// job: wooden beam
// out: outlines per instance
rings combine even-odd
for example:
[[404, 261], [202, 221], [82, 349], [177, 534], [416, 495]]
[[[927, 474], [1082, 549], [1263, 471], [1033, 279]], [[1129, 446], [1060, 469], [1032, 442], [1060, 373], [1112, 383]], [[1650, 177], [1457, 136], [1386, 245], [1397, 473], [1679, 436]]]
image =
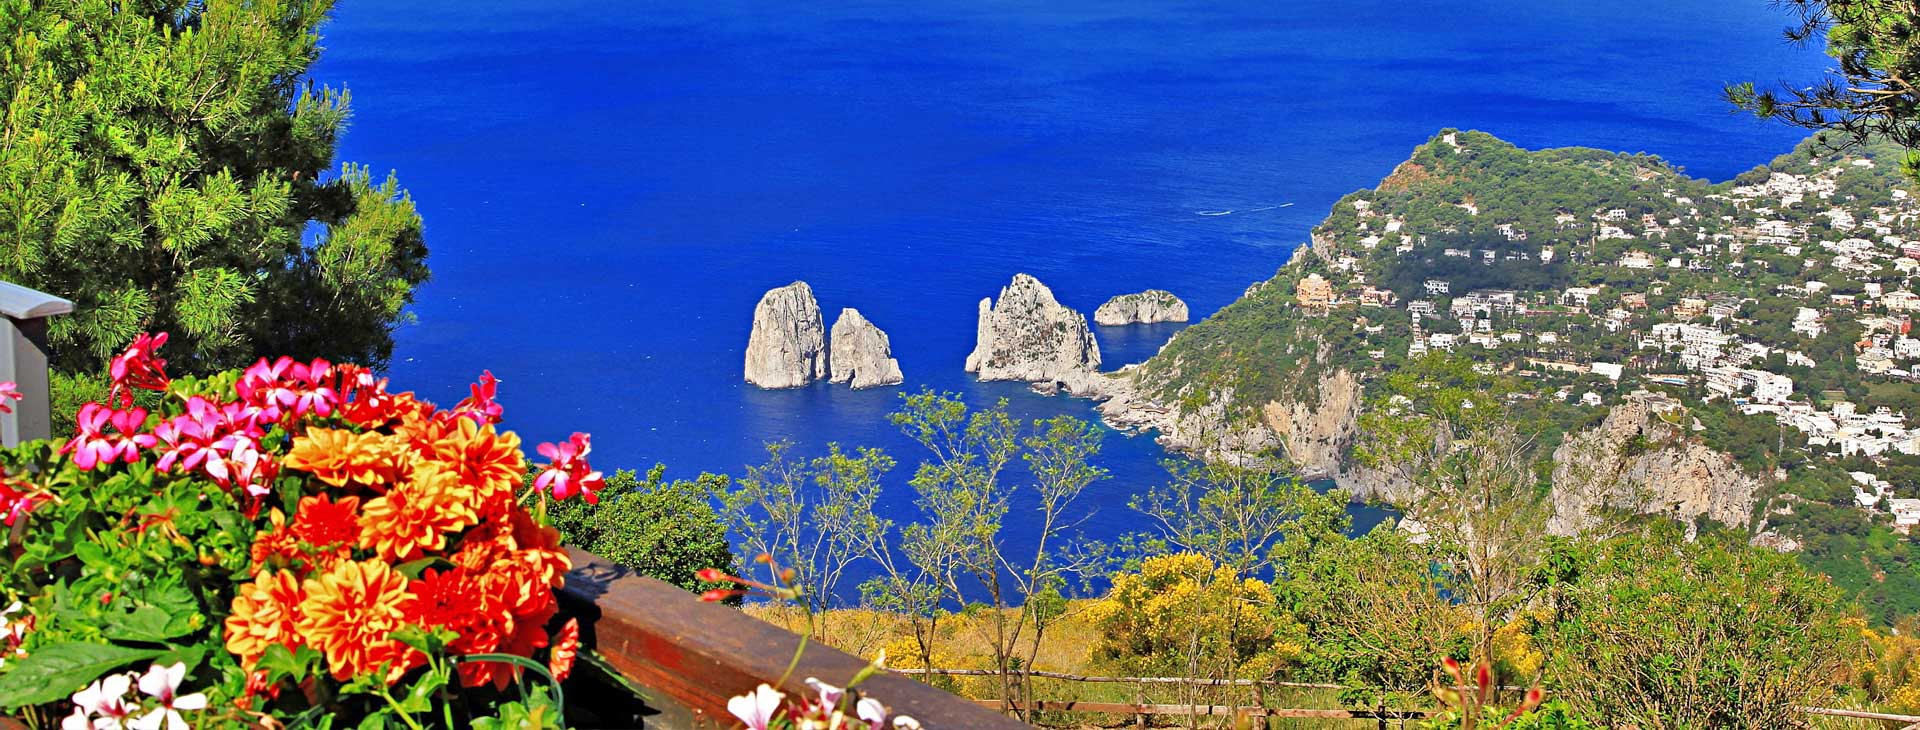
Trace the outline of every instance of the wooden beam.
[[[733, 607], [702, 602], [692, 593], [573, 548], [568, 549], [575, 567], [559, 593], [562, 613], [581, 620], [583, 646], [595, 650], [625, 678], [689, 710], [696, 720], [735, 725], [725, 706], [728, 698], [752, 691], [759, 683], [775, 683], [801, 645], [798, 635], [748, 616]], [[914, 716], [930, 726], [966, 730], [1015, 730], [1026, 725], [923, 683], [899, 675], [884, 674], [868, 679], [860, 688], [899, 714]], [[808, 646], [790, 677], [776, 688], [794, 697], [812, 694], [803, 681], [810, 676], [840, 686], [866, 666], [867, 661], [814, 642]]]
[[[1131, 715], [1208, 716], [1234, 716], [1243, 713], [1250, 716], [1315, 719], [1417, 719], [1430, 717], [1432, 713], [1418, 710], [1389, 710], [1294, 708], [1270, 708], [1224, 705], [1149, 704], [1129, 703], [1061, 701], [1037, 701], [1021, 705], [1037, 711]], [[977, 699], [972, 701], [982, 706], [1001, 707], [1000, 699]]]

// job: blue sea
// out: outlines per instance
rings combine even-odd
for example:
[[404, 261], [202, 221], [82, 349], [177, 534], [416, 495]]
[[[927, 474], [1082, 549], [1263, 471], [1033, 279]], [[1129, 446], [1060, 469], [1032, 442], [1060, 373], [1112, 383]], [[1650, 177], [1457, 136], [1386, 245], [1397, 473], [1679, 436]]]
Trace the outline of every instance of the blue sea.
[[[353, 118], [339, 157], [397, 173], [425, 218], [434, 281], [421, 288], [389, 371], [399, 387], [451, 404], [483, 368], [499, 375], [509, 425], [531, 443], [591, 432], [596, 467], [740, 473], [770, 439], [790, 439], [817, 453], [829, 442], [884, 447], [902, 461], [885, 508], [903, 520], [912, 510], [904, 481], [920, 453], [884, 421], [905, 389], [955, 390], [977, 405], [1005, 398], [1020, 417], [1094, 416], [1088, 401], [1034, 395], [1018, 384], [976, 384], [961, 366], [973, 343], [977, 303], [1024, 270], [1084, 313], [1114, 294], [1163, 287], [1186, 299], [1198, 316], [1215, 311], [1279, 267], [1340, 195], [1373, 184], [1441, 127], [1481, 129], [1529, 148], [1577, 145], [1660, 154], [1696, 175], [1721, 180], [1789, 150], [1802, 134], [1731, 112], [1718, 95], [1728, 81], [1808, 81], [1831, 63], [1815, 49], [1789, 47], [1778, 35], [1790, 18], [1764, 0], [1244, 2], [1099, 0], [1036, 3], [930, 0], [907, 2], [344, 2], [325, 31], [317, 81], [352, 91]], [[825, 384], [793, 391], [761, 392], [740, 379], [751, 314], [761, 293], [799, 278], [814, 286], [829, 322], [841, 307], [856, 307], [889, 333], [908, 386], [859, 392]], [[1163, 452], [1150, 438], [1109, 434], [1102, 460], [1113, 474], [1085, 497], [1088, 535], [1108, 539], [1142, 525], [1127, 501], [1161, 479]], [[1108, 368], [1150, 357], [1178, 327], [1165, 325], [1098, 330]], [[1030, 524], [1031, 505], [1016, 503], [1011, 530]], [[1363, 527], [1380, 513], [1355, 508]]]

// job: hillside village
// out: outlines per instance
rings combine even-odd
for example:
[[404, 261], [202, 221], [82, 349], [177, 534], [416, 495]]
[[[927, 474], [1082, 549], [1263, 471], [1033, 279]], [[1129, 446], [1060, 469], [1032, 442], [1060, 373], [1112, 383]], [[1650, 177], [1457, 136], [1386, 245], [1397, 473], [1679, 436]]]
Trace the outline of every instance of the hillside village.
[[[1503, 372], [1538, 381], [1533, 396], [1600, 410], [1630, 397], [1725, 403], [1744, 415], [1771, 418], [1797, 435], [1808, 455], [1833, 458], [1862, 457], [1874, 463], [1920, 454], [1920, 339], [1911, 331], [1920, 303], [1920, 208], [1896, 172], [1893, 157], [1871, 147], [1832, 152], [1813, 143], [1730, 182], [1715, 185], [1682, 176], [1655, 158], [1580, 150], [1524, 152], [1486, 134], [1444, 131], [1374, 190], [1348, 195], [1315, 233], [1311, 255], [1291, 270], [1293, 303], [1306, 315], [1352, 321], [1365, 357], [1392, 363], [1440, 351], [1468, 358], [1484, 373]], [[1920, 525], [1920, 485], [1895, 485], [1874, 470], [1852, 470], [1854, 501], [1861, 509], [1891, 512], [1899, 529]], [[1514, 164], [1551, 191], [1516, 183]], [[1492, 185], [1523, 191], [1495, 198]]]

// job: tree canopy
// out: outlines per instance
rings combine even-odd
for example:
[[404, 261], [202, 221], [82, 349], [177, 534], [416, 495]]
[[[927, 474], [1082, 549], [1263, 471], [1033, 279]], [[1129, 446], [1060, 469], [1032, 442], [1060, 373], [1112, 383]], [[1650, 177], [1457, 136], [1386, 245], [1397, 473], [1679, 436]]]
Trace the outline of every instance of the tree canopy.
[[1839, 145], [1879, 137], [1889, 139], [1910, 150], [1903, 167], [1910, 176], [1920, 176], [1920, 113], [1920, 35], [1920, 4], [1910, 0], [1783, 0], [1797, 18], [1785, 32], [1787, 40], [1801, 45], [1822, 38], [1828, 54], [1837, 61], [1837, 67], [1816, 83], [1797, 88], [1758, 89], [1750, 82], [1727, 87], [1726, 96], [1732, 103], [1759, 116], [1807, 128], [1836, 131]]
[[306, 75], [321, 51], [318, 32], [332, 4], [329, 0], [136, 0], [0, 1], [0, 35], [5, 36], [0, 91], [7, 104], [0, 136], [0, 278], [75, 300], [76, 312], [55, 320], [49, 333], [61, 370], [93, 372], [141, 331], [170, 331], [176, 344], [168, 351], [177, 369], [195, 373], [240, 365], [266, 351], [383, 365], [414, 288], [428, 277], [420, 216], [392, 175], [378, 181], [363, 165], [334, 165], [335, 148], [349, 115], [348, 93], [315, 85]]

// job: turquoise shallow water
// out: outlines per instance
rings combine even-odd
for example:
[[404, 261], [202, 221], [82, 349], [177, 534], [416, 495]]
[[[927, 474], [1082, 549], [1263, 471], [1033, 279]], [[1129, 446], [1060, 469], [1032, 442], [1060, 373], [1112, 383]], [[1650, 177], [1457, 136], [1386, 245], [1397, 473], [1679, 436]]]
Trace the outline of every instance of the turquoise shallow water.
[[[1373, 184], [1440, 127], [1480, 128], [1528, 147], [1580, 145], [1655, 153], [1719, 180], [1788, 150], [1800, 135], [1731, 114], [1717, 96], [1724, 82], [1810, 79], [1826, 59], [1777, 40], [1786, 18], [1761, 1], [1259, 3], [1189, 2], [636, 3], [344, 2], [328, 29], [318, 79], [352, 89], [355, 115], [341, 157], [399, 171], [425, 215], [435, 279], [418, 293], [417, 323], [403, 328], [391, 373], [401, 385], [451, 403], [482, 367], [500, 375], [509, 424], [532, 442], [592, 432], [596, 466], [739, 472], [770, 438], [885, 446], [907, 463], [918, 456], [883, 420], [899, 389], [855, 392], [826, 385], [764, 393], [739, 382], [750, 314], [760, 292], [798, 278], [811, 282], [828, 314], [854, 305], [890, 334], [911, 386], [958, 390], [978, 403], [1004, 397], [1021, 416], [1092, 415], [1087, 402], [1036, 396], [1013, 384], [976, 384], [960, 370], [972, 342], [976, 303], [1021, 270], [1040, 276], [1068, 304], [1088, 312], [1110, 295], [1152, 287], [1173, 290], [1203, 316], [1273, 272], [1341, 194]], [[1112, 436], [1104, 460], [1115, 476], [1090, 495], [1087, 533], [1107, 538], [1139, 526], [1126, 501], [1158, 478], [1161, 451], [1149, 438]], [[1178, 327], [1100, 328], [1109, 367], [1149, 357]], [[911, 508], [900, 484], [887, 509], [904, 516]]]

